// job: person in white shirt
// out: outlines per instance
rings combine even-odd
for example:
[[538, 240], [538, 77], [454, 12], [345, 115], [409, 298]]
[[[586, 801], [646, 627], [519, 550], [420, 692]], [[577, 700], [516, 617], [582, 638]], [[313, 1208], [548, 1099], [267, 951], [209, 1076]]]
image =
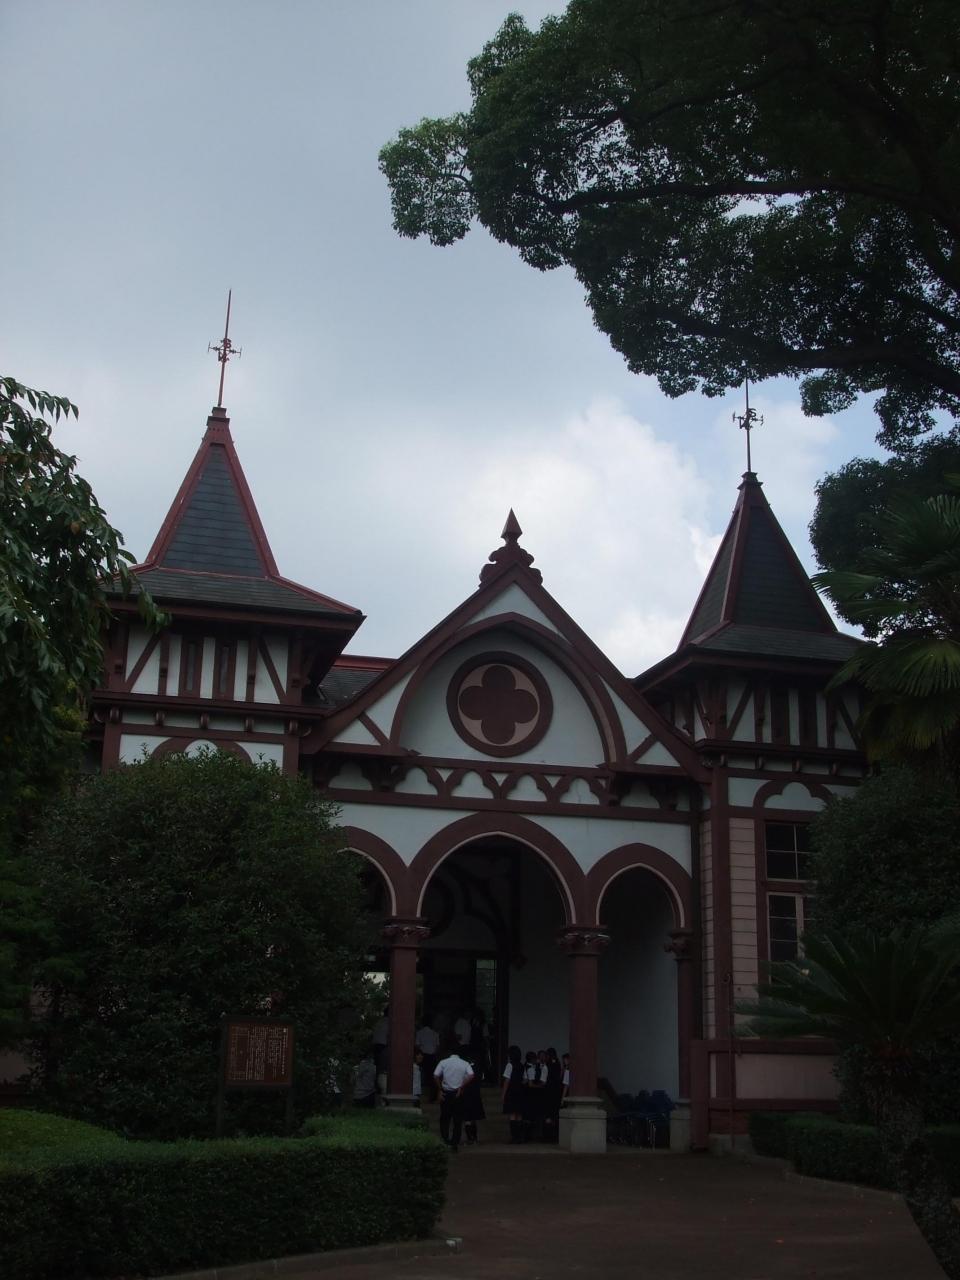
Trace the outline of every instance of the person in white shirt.
[[473, 1069], [459, 1054], [456, 1047], [452, 1046], [449, 1052], [437, 1065], [434, 1075], [441, 1091], [440, 1130], [442, 1138], [452, 1152], [458, 1152], [463, 1121], [462, 1090], [474, 1077]]
[[471, 1021], [468, 1014], [465, 1012], [459, 1016], [454, 1024], [453, 1033], [459, 1047], [466, 1048], [470, 1046], [471, 1032]]
[[430, 1024], [426, 1017], [416, 1034], [415, 1041], [416, 1048], [423, 1054], [422, 1071], [430, 1101], [436, 1101], [437, 1088], [433, 1078], [437, 1063], [440, 1040], [439, 1034]]

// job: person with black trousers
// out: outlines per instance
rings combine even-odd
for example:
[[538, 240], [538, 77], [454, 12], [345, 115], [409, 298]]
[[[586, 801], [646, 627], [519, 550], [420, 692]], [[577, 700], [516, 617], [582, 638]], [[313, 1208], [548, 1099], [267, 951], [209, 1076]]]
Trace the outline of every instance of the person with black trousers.
[[464, 1089], [475, 1078], [471, 1066], [459, 1054], [459, 1047], [454, 1040], [446, 1055], [437, 1065], [434, 1075], [441, 1092], [440, 1127], [441, 1137], [453, 1153], [458, 1151], [462, 1132], [463, 1114], [462, 1098]]
[[523, 1081], [524, 1071], [522, 1054], [518, 1045], [511, 1045], [508, 1050], [508, 1060], [502, 1073], [502, 1113], [508, 1116], [512, 1144], [522, 1143], [524, 1139], [523, 1122]]
[[478, 1056], [470, 1052], [464, 1055], [474, 1072], [473, 1078], [464, 1086], [461, 1098], [461, 1104], [465, 1138], [468, 1145], [476, 1145], [479, 1139], [477, 1123], [486, 1118], [481, 1091], [482, 1071]]
[[544, 1093], [543, 1135], [545, 1141], [554, 1143], [558, 1142], [558, 1125], [563, 1093], [563, 1070], [557, 1052], [553, 1047], [546, 1050], [546, 1087]]

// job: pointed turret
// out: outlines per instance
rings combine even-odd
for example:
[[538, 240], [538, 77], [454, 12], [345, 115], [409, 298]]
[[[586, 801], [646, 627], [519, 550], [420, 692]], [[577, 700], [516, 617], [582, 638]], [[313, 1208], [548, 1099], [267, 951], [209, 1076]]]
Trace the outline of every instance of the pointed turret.
[[137, 579], [162, 605], [192, 604], [275, 613], [321, 615], [346, 622], [351, 634], [363, 619], [359, 610], [281, 577], [233, 443], [225, 410], [217, 407], [209, 414], [203, 439], [145, 561], [133, 570]]
[[727, 626], [766, 627], [835, 636], [836, 628], [769, 505], [755, 473], [748, 471], [743, 476], [733, 515], [678, 647], [701, 641]]
[[847, 659], [859, 641], [838, 631], [768, 503], [755, 472], [744, 472], [732, 517], [674, 655], [657, 664], [637, 679], [643, 689], [649, 688], [683, 665], [702, 660], [721, 662], [726, 658], [741, 663], [746, 659], [789, 663], [839, 664]]

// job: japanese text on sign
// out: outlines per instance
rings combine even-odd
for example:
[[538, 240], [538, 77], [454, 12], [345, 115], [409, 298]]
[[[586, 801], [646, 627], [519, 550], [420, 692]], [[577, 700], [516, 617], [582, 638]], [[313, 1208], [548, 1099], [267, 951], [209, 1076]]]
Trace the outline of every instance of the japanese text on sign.
[[290, 1087], [292, 1080], [293, 1028], [289, 1025], [265, 1021], [239, 1020], [228, 1022], [226, 1030], [226, 1054], [224, 1082], [227, 1087], [258, 1086]]

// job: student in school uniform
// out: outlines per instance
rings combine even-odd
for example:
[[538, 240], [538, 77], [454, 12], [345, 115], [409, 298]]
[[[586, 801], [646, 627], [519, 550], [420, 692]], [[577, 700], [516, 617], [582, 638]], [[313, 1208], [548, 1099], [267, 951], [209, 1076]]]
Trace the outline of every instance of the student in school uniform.
[[458, 1151], [461, 1137], [463, 1120], [463, 1107], [462, 1100], [464, 1088], [475, 1078], [470, 1064], [459, 1053], [459, 1047], [454, 1043], [445, 1057], [438, 1063], [434, 1074], [441, 1092], [440, 1127], [442, 1139], [454, 1153]]
[[568, 1097], [571, 1083], [570, 1060], [570, 1053], [565, 1053], [562, 1057], [561, 1063], [562, 1069], [562, 1086], [561, 1105], [565, 1104], [567, 1097]]
[[548, 1048], [546, 1052], [546, 1086], [544, 1092], [543, 1132], [545, 1141], [555, 1143], [558, 1139], [558, 1124], [563, 1092], [561, 1064], [555, 1048]]
[[432, 1102], [436, 1100], [436, 1086], [434, 1080], [434, 1072], [437, 1066], [440, 1041], [440, 1036], [425, 1016], [423, 1022], [417, 1031], [415, 1039], [416, 1048], [423, 1054], [422, 1072], [424, 1084], [428, 1095], [428, 1100]]
[[532, 1050], [526, 1053], [523, 1075], [523, 1098], [522, 1103], [523, 1127], [526, 1140], [531, 1142], [538, 1133], [543, 1113], [543, 1090], [545, 1086], [545, 1072], [542, 1079], [538, 1053]]
[[512, 1144], [522, 1143], [524, 1139], [523, 1124], [523, 1058], [519, 1046], [511, 1045], [508, 1050], [508, 1060], [503, 1069], [501, 1091], [503, 1113], [508, 1117]]
[[482, 1071], [479, 1056], [470, 1051], [463, 1056], [473, 1069], [473, 1078], [464, 1086], [461, 1099], [465, 1138], [468, 1145], [476, 1145], [479, 1141], [478, 1122], [486, 1118], [481, 1091]]

